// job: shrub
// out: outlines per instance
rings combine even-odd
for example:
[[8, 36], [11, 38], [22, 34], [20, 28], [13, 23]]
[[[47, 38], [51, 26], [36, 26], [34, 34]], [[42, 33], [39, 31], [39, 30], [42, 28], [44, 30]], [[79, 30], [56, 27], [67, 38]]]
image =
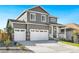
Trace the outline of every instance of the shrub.
[[78, 32], [77, 31], [73, 31], [73, 39], [74, 43], [79, 43], [78, 40]]
[[71, 42], [73, 41], [69, 40], [68, 40], [64, 38], [62, 38], [58, 40], [62, 41]]
[[0, 40], [0, 47], [6, 46], [4, 44], [4, 40]]
[[65, 40], [64, 38], [62, 38], [58, 40], [62, 41], [66, 41]]
[[6, 47], [10, 46], [11, 42], [11, 40], [9, 39], [5, 40], [4, 39], [4, 43]]
[[21, 46], [21, 44], [17, 43], [16, 44], [17, 47]]

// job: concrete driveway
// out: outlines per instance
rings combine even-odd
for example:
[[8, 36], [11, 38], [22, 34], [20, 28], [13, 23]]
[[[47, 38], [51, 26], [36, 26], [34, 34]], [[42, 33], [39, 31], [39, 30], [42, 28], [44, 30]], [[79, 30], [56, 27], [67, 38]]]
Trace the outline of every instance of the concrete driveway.
[[20, 42], [20, 43], [24, 45], [29, 49], [36, 53], [79, 53], [79, 48], [77, 47], [72, 46], [63, 44], [61, 43], [56, 42], [58, 41], [51, 40], [48, 40], [44, 41], [32, 41]]

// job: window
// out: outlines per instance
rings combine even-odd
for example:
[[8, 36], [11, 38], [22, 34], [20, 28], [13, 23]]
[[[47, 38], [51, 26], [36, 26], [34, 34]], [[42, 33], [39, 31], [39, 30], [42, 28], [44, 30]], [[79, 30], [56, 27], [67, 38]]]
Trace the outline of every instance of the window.
[[44, 22], [46, 22], [46, 15], [42, 15], [41, 17], [41, 21]]
[[24, 30], [21, 30], [21, 32], [24, 32]]
[[36, 14], [35, 13], [31, 13], [30, 15], [30, 19], [31, 21], [35, 21], [36, 19]]
[[19, 32], [19, 30], [14, 30], [17, 31]]
[[43, 31], [46, 32], [48, 31]]
[[57, 22], [56, 18], [50, 18], [50, 20], [52, 23], [56, 23]]
[[44, 32], [42, 30], [39, 32]]

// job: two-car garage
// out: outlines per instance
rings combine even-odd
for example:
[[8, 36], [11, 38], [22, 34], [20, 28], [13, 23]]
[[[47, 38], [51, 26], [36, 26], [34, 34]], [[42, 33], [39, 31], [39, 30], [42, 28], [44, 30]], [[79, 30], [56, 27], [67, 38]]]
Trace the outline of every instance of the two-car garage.
[[[34, 29], [30, 29], [30, 39], [31, 41], [38, 40], [48, 40], [48, 30], [44, 30]], [[14, 41], [26, 41], [26, 29], [14, 29]]]
[[43, 30], [35, 29], [31, 29], [30, 32], [30, 39], [31, 41], [36, 40], [48, 40], [48, 30]]

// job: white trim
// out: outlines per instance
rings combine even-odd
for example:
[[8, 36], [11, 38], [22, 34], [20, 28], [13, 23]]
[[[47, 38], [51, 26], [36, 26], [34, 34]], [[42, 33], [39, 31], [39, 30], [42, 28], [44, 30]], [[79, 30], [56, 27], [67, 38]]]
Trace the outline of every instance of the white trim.
[[39, 25], [50, 26], [45, 24], [41, 24], [31, 23], [21, 23], [17, 22], [13, 22], [11, 23], [23, 24], [32, 24]]
[[30, 29], [30, 31], [33, 30], [45, 31], [49, 32], [47, 31], [49, 30], [41, 29]]
[[[46, 15], [43, 14], [43, 15], [41, 15], [41, 22], [45, 22], [46, 22]], [[42, 16], [44, 16], [45, 18], [45, 20], [44, 21], [42, 20]]]
[[54, 29], [52, 25], [51, 27], [51, 29], [52, 33], [51, 31], [52, 37], [53, 38], [54, 38], [53, 35], [54, 30], [52, 29]]
[[[30, 13], [30, 21], [36, 21], [36, 15], [35, 13]], [[34, 17], [35, 19], [31, 19], [31, 14], [35, 16]]]
[[15, 22], [11, 22], [14, 23], [21, 24], [25, 24], [27, 23], [23, 23]]
[[64, 26], [64, 25], [52, 24], [48, 25], [51, 26]]
[[43, 24], [31, 23], [24, 23], [14, 22], [10, 22], [12, 23], [23, 24], [33, 24], [40, 25], [51, 26], [63, 26], [65, 25], [61, 25], [53, 24], [49, 25]]
[[57, 39], [59, 36], [59, 27], [55, 27], [57, 28], [57, 34], [56, 32], [57, 35]]
[[30, 11], [28, 12], [38, 13], [47, 15], [49, 14], [41, 12], [35, 11]]
[[64, 37], [66, 40], [66, 28], [64, 28]]

